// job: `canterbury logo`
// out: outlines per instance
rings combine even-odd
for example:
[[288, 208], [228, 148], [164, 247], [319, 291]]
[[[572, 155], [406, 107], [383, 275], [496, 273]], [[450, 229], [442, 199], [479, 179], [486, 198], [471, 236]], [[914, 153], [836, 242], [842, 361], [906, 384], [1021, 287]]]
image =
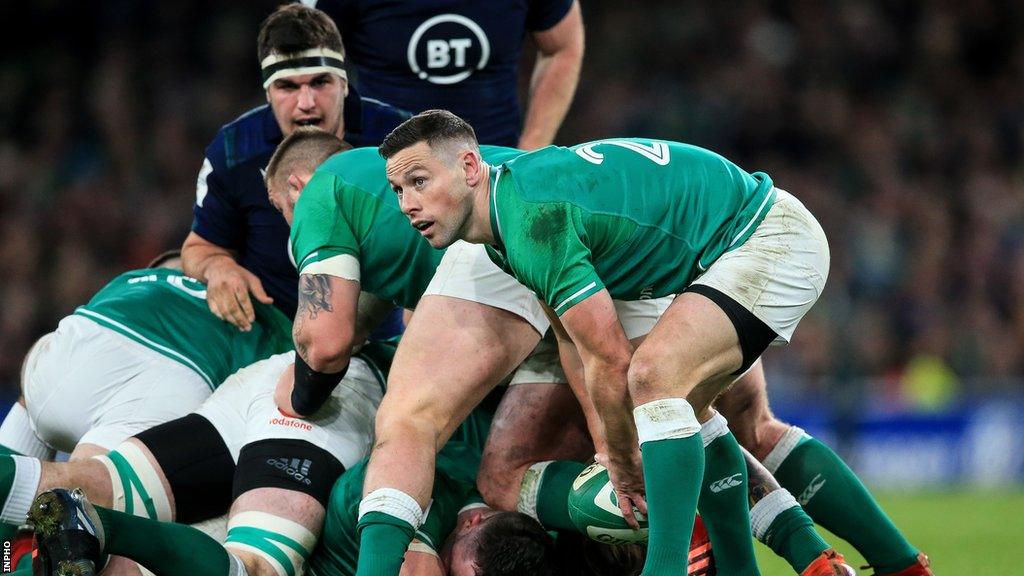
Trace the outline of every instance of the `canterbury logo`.
[[742, 473], [737, 473], [733, 475], [713, 482], [709, 487], [712, 492], [717, 493], [727, 489], [739, 486], [743, 483], [742, 478]]
[[801, 494], [798, 499], [801, 506], [806, 506], [810, 501], [825, 484], [827, 479], [822, 478], [821, 474], [819, 474], [814, 477], [809, 485]]

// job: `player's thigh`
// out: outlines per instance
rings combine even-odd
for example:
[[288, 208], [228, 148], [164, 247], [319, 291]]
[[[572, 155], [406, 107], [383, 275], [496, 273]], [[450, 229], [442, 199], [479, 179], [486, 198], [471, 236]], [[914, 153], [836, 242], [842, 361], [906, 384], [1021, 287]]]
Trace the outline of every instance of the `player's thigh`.
[[439, 435], [438, 441], [443, 442], [479, 401], [523, 360], [539, 341], [539, 332], [521, 316], [500, 308], [454, 297], [433, 295], [422, 298], [398, 347], [388, 378], [388, 391], [381, 406], [377, 430], [385, 434], [391, 420], [412, 418], [428, 422]]
[[636, 405], [671, 396], [684, 397], [699, 386], [723, 386], [722, 379], [739, 368], [743, 358], [736, 329], [726, 312], [710, 299], [700, 294], [685, 292], [677, 296], [633, 354], [629, 371], [630, 392]]

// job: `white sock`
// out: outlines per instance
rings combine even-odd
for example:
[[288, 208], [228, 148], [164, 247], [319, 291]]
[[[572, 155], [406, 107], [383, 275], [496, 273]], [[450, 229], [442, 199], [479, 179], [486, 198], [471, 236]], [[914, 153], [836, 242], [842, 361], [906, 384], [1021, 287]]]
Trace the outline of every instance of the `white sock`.
[[792, 495], [785, 488], [780, 488], [771, 492], [751, 508], [750, 512], [752, 532], [757, 540], [763, 542], [772, 523], [781, 513], [789, 509], [800, 506]]
[[24, 456], [11, 455], [15, 465], [15, 472], [9, 495], [4, 503], [3, 508], [0, 512], [0, 522], [15, 525], [21, 525], [25, 523], [29, 509], [36, 495], [41, 477], [41, 463], [38, 459]]
[[0, 444], [22, 455], [34, 457], [43, 460], [52, 460], [56, 452], [39, 439], [31, 425], [29, 416], [25, 408], [19, 403], [15, 401], [0, 427]]

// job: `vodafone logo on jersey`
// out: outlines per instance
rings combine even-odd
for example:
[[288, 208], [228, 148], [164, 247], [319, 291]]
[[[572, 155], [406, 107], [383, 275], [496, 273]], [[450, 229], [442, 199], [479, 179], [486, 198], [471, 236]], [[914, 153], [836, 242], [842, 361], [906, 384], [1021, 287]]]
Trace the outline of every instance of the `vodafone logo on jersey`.
[[421, 79], [431, 83], [445, 85], [458, 83], [466, 79], [476, 70], [483, 69], [487, 64], [490, 54], [490, 43], [482, 28], [472, 20], [464, 16], [456, 14], [442, 14], [424, 21], [415, 31], [410, 39], [407, 51], [408, 60], [411, 71]]
[[270, 420], [270, 424], [276, 426], [283, 426], [283, 427], [299, 429], [308, 431], [312, 430], [312, 425], [304, 421], [286, 417], [282, 417], [280, 418], [273, 418]]

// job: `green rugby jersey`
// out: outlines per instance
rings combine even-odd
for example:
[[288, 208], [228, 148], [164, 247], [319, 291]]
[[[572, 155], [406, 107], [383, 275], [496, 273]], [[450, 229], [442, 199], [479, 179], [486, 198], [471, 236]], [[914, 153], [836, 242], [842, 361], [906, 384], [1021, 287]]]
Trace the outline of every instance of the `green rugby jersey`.
[[[435, 552], [439, 552], [446, 537], [454, 530], [458, 513], [466, 504], [480, 501], [474, 487], [483, 447], [476, 439], [485, 439], [492, 415], [480, 409], [473, 411], [438, 455], [430, 506], [425, 520], [416, 533], [416, 538]], [[357, 530], [359, 508], [368, 460], [364, 460], [344, 473], [334, 485], [331, 494], [322, 535], [307, 564], [307, 572], [313, 576], [352, 576], [356, 573], [359, 538]]]
[[606, 287], [614, 299], [631, 300], [664, 297], [681, 292], [722, 254], [743, 244], [766, 215], [776, 197], [772, 181], [765, 173], [749, 174], [720, 155], [698, 147], [675, 142], [635, 139], [600, 140], [569, 148], [552, 146], [509, 160], [493, 174], [490, 209], [492, 232], [500, 245], [487, 248], [492, 259], [534, 292], [560, 315], [579, 302]]
[[[360, 148], [337, 154], [323, 163], [308, 182], [295, 206], [290, 242], [291, 254], [300, 274], [324, 274], [359, 281], [361, 290], [406, 308], [414, 308], [429, 283], [444, 252], [432, 248], [411, 225], [400, 209], [397, 197], [386, 179], [385, 161], [375, 148]], [[500, 163], [522, 153], [515, 149], [483, 145], [481, 149], [486, 162]]]
[[213, 315], [207, 306], [205, 285], [171, 268], [133, 270], [119, 276], [105, 286], [86, 304], [76, 309], [75, 314], [88, 318], [196, 371], [214, 389], [235, 371], [254, 362], [292, 349], [291, 321], [274, 306], [252, 301], [256, 317], [250, 332], [244, 332]]

